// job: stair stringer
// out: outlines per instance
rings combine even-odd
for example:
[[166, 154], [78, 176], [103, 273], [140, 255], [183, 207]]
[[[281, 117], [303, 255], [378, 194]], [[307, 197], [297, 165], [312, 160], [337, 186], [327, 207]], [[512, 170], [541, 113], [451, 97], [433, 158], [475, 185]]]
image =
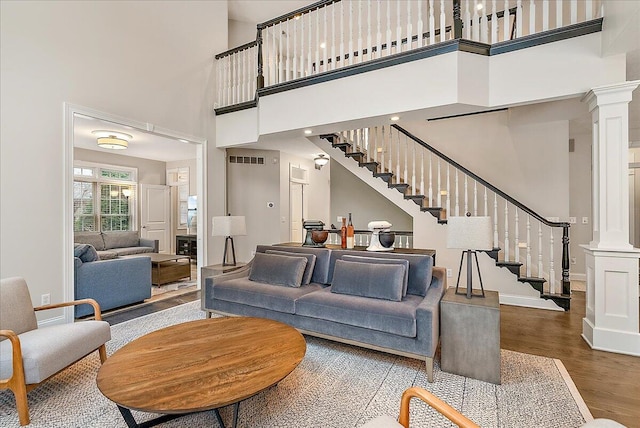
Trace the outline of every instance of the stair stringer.
[[[349, 171], [399, 208], [411, 216], [413, 220], [413, 242], [414, 248], [436, 249], [436, 264], [451, 270], [452, 274], [447, 280], [449, 287], [455, 287], [457, 280], [460, 261], [461, 251], [446, 248], [447, 236], [447, 225], [438, 223], [436, 217], [427, 212], [422, 212], [419, 206], [412, 201], [404, 198], [403, 194], [394, 189], [389, 188], [386, 182], [373, 176], [370, 170], [364, 167], [359, 167], [355, 160], [345, 157], [341, 149], [332, 147], [331, 143], [324, 139], [317, 137], [312, 137], [308, 139]], [[540, 293], [527, 283], [519, 282], [517, 276], [507, 270], [496, 266], [494, 260], [485, 253], [477, 253], [485, 290], [499, 291], [500, 295], [500, 303], [504, 304], [560, 311], [564, 311], [555, 302], [541, 298]], [[460, 286], [466, 287], [466, 261], [462, 267]], [[477, 272], [474, 276], [474, 289], [480, 289]]]

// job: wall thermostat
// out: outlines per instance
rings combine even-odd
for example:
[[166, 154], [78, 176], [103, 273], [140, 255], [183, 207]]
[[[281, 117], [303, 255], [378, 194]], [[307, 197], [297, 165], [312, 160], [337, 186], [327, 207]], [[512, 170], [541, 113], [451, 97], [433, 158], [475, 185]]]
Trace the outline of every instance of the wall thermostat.
[[273, 202], [267, 202], [267, 207], [269, 208], [273, 208], [275, 207], [275, 203]]

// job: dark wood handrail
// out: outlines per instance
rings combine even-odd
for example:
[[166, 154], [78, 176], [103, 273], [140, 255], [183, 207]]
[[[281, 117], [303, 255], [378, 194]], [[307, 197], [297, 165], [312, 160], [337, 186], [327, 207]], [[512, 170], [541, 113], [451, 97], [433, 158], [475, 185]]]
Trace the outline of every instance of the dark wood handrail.
[[401, 127], [393, 123], [391, 126], [415, 142], [424, 147], [456, 168], [472, 178], [520, 209], [544, 224], [551, 227], [569, 227], [569, 223], [563, 222], [553, 222], [546, 219], [534, 211], [515, 199], [494, 186], [474, 173], [470, 171], [444, 154]]
[[256, 41], [249, 42], [247, 43], [232, 49], [223, 52], [215, 55], [215, 60], [220, 59], [225, 57], [252, 47], [256, 46], [258, 43], [257, 39]]

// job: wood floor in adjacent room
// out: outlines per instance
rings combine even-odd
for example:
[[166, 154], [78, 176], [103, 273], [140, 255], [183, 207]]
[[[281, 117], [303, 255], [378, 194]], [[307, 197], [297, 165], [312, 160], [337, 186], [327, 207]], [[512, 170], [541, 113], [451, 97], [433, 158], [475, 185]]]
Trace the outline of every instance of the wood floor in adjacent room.
[[592, 350], [582, 338], [582, 320], [585, 315], [585, 292], [572, 292], [571, 311], [559, 312], [501, 305], [501, 348], [526, 353], [560, 359], [566, 368], [591, 412], [594, 418], [610, 418], [631, 428], [640, 427], [640, 357], [636, 357]]
[[[614, 419], [630, 428], [640, 428], [640, 358], [605, 352], [592, 350], [581, 337], [582, 319], [585, 315], [585, 292], [573, 292], [570, 312], [560, 312], [501, 305], [501, 348], [510, 350], [560, 359], [565, 366], [594, 417]], [[191, 301], [200, 299], [200, 291], [169, 298], [121, 311], [115, 314], [105, 316], [105, 320], [114, 324]]]

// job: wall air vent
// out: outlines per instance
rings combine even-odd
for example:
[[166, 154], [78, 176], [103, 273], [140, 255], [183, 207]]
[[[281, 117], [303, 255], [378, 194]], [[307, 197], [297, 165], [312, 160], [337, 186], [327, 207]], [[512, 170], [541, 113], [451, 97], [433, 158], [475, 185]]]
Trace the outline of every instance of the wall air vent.
[[245, 164], [249, 164], [264, 165], [264, 157], [238, 156], [229, 156], [229, 163]]

